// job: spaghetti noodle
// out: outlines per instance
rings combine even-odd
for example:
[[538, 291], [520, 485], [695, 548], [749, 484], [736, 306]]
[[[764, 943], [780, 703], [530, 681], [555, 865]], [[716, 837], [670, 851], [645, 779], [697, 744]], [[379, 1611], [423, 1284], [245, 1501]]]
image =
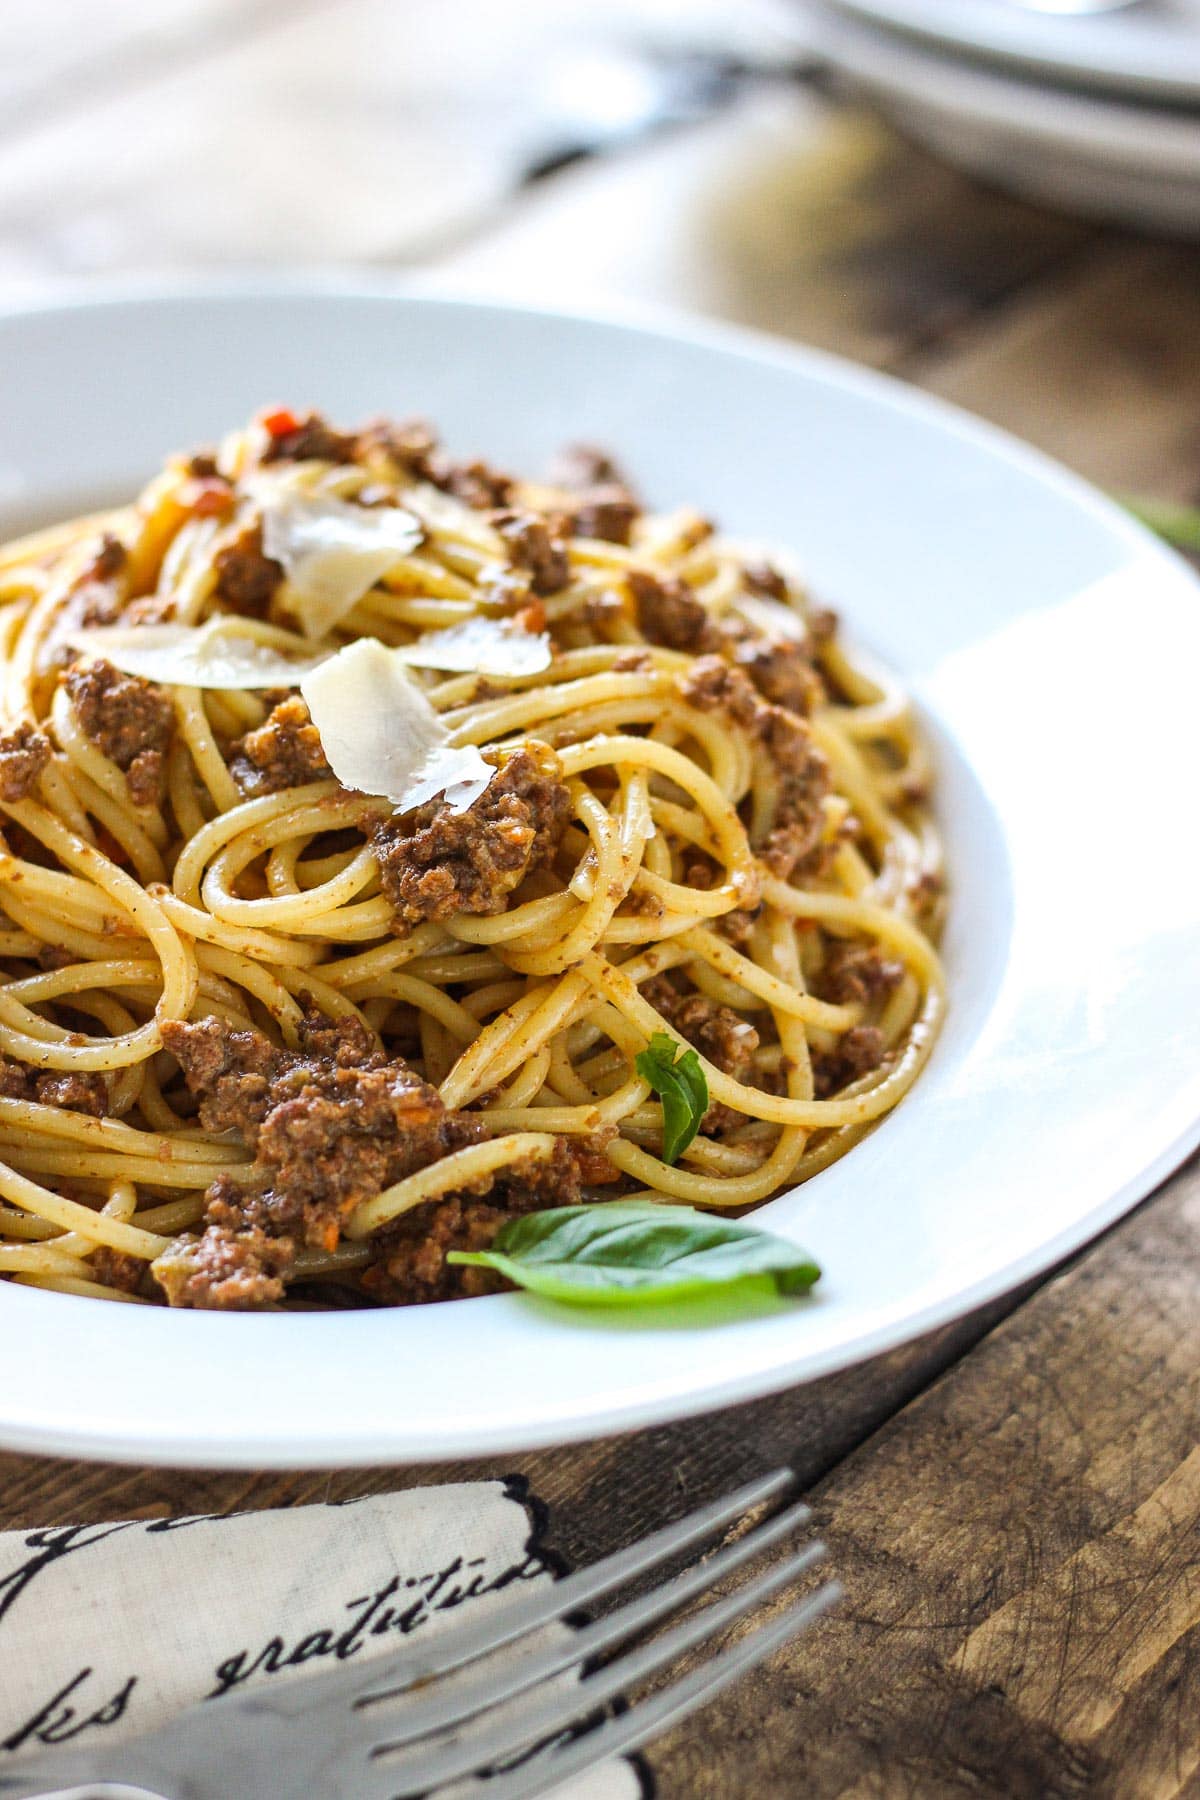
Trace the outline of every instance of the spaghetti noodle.
[[[0, 1273], [19, 1283], [140, 1303], [235, 1307], [403, 1302], [487, 1291], [495, 1276], [446, 1264], [447, 1249], [485, 1246], [506, 1216], [538, 1206], [633, 1195], [711, 1208], [750, 1207], [833, 1162], [904, 1096], [926, 1060], [945, 1002], [936, 942], [942, 887], [926, 754], [896, 682], [854, 657], [793, 576], [728, 540], [693, 512], [645, 513], [607, 459], [578, 450], [542, 485], [450, 460], [421, 426], [375, 426], [352, 435], [277, 411], [205, 454], [172, 459], [132, 507], [42, 532], [0, 552], [0, 813]], [[150, 682], [99, 653], [108, 629], [133, 644], [217, 618], [264, 654], [308, 665], [361, 638], [407, 647], [481, 618], [547, 643], [548, 668], [411, 667], [407, 673], [447, 745], [483, 750], [485, 791], [458, 811], [438, 797], [407, 807], [342, 786], [298, 688]], [[266, 552], [263, 523], [280, 493], [302, 496], [306, 520], [406, 507], [417, 528], [316, 640], [303, 629], [299, 569]], [[678, 1162], [663, 1160], [663, 1107], [635, 1061], [658, 1032], [698, 1052], [711, 1104]]]

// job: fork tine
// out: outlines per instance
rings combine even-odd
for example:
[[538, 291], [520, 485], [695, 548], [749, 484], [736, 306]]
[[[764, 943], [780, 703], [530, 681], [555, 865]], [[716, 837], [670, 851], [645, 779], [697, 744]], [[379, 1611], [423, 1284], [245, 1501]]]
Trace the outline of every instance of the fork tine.
[[[689, 1716], [740, 1676], [811, 1625], [843, 1596], [842, 1586], [834, 1579], [776, 1619], [758, 1628], [674, 1684], [608, 1720], [594, 1730], [544, 1752], [509, 1772], [491, 1777], [485, 1786], [486, 1800], [536, 1800], [569, 1778], [613, 1757], [639, 1749], [665, 1729]], [[372, 1800], [388, 1800], [399, 1791], [385, 1783], [371, 1784]]]
[[[622, 1691], [706, 1641], [825, 1557], [825, 1546], [817, 1542], [665, 1632], [590, 1675], [566, 1693], [551, 1691], [511, 1718], [498, 1720], [490, 1716], [478, 1730], [398, 1764], [390, 1792], [398, 1798], [419, 1795], [497, 1762], [520, 1749], [560, 1730], [618, 1696]], [[390, 1743], [377, 1746], [376, 1755], [391, 1748]]]
[[[718, 1581], [812, 1518], [809, 1506], [800, 1503], [774, 1516], [739, 1540], [636, 1599], [543, 1648], [478, 1671], [447, 1694], [409, 1698], [401, 1715], [388, 1718], [386, 1747], [392, 1751], [426, 1736], [456, 1726], [481, 1712], [519, 1694], [660, 1620], [692, 1598], [713, 1588]], [[363, 1706], [390, 1697], [387, 1689], [359, 1696], [358, 1705]]]
[[791, 1469], [784, 1468], [768, 1473], [626, 1547], [555, 1582], [540, 1583], [534, 1592], [496, 1607], [480, 1619], [470, 1619], [426, 1639], [411, 1640], [390, 1653], [364, 1661], [356, 1682], [346, 1666], [308, 1678], [307, 1693], [315, 1705], [327, 1698], [349, 1704], [365, 1693], [400, 1693], [467, 1664], [583, 1607], [643, 1572], [712, 1535], [717, 1529], [778, 1495], [795, 1481]]

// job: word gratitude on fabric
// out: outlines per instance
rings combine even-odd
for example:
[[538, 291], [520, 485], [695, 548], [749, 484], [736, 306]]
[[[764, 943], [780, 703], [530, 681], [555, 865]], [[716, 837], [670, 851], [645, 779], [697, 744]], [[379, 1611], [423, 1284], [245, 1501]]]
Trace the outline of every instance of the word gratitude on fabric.
[[[152, 1729], [194, 1703], [385, 1653], [413, 1635], [443, 1630], [464, 1612], [501, 1605], [524, 1585], [554, 1579], [531, 1534], [529, 1514], [514, 1487], [490, 1481], [405, 1491], [333, 1505], [150, 1521], [130, 1521], [0, 1532], [0, 1762], [54, 1747], [113, 1744]], [[642, 1787], [633, 1767], [611, 1763], [558, 1790], [573, 1800], [633, 1800]]]

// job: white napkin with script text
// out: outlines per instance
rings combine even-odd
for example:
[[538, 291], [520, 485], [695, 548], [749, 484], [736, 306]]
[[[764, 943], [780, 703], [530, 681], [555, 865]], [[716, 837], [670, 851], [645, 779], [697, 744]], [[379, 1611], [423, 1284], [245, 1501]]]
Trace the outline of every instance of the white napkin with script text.
[[[529, 1514], [516, 1488], [503, 1482], [483, 1481], [403, 1491], [341, 1503], [237, 1514], [0, 1532], [0, 1769], [11, 1759], [67, 1743], [78, 1749], [138, 1735], [196, 1702], [384, 1653], [415, 1634], [435, 1633], [467, 1615], [502, 1604], [527, 1585], [554, 1579], [532, 1536]], [[642, 1786], [632, 1764], [612, 1761], [556, 1790], [566, 1800], [634, 1800]]]

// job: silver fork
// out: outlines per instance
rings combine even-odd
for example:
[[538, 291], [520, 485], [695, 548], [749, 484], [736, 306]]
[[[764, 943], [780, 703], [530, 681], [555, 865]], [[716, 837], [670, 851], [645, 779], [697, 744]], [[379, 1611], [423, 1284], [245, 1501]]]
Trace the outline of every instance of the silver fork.
[[[152, 1795], [172, 1800], [364, 1800], [395, 1800], [432, 1791], [465, 1775], [489, 1773], [480, 1800], [532, 1800], [594, 1764], [637, 1748], [699, 1707], [809, 1625], [841, 1596], [837, 1582], [827, 1582], [669, 1685], [580, 1735], [563, 1735], [643, 1679], [708, 1641], [824, 1559], [825, 1547], [816, 1541], [617, 1658], [595, 1666], [577, 1684], [546, 1687], [517, 1710], [494, 1711], [663, 1619], [809, 1520], [809, 1508], [793, 1503], [706, 1558], [579, 1629], [502, 1657], [492, 1656], [589, 1604], [781, 1495], [794, 1479], [786, 1468], [758, 1479], [611, 1556], [449, 1630], [363, 1662], [196, 1706], [159, 1729], [115, 1747], [50, 1753], [0, 1772], [1, 1800], [52, 1795]], [[387, 1705], [405, 1693], [412, 1696], [401, 1709]], [[541, 1744], [517, 1766], [502, 1766]]]

